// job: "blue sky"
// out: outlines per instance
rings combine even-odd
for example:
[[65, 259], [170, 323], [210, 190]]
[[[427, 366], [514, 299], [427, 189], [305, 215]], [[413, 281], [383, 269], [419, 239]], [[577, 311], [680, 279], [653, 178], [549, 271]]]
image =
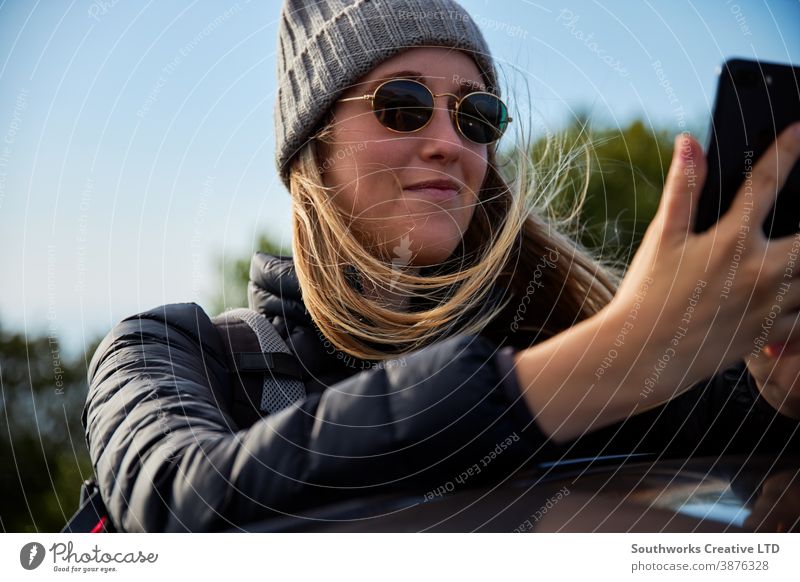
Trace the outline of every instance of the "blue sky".
[[[237, 258], [251, 253], [258, 234], [265, 231], [289, 245], [290, 219], [288, 196], [274, 169], [273, 120], [276, 36], [280, 2], [134, 2], [130, 0], [26, 2], [6, 0], [0, 4], [0, 242], [1, 246], [0, 325], [29, 333], [55, 333], [73, 353], [92, 337], [105, 333], [121, 318], [164, 303], [194, 301], [206, 307], [220, 284], [215, 257]], [[716, 67], [732, 56], [800, 64], [800, 1], [588, 1], [466, 0], [462, 3], [481, 27], [500, 66], [516, 126], [536, 134], [557, 129], [576, 111], [590, 110], [594, 119], [607, 125], [623, 125], [637, 116], [674, 132], [686, 128], [702, 131], [707, 123], [714, 94]]]

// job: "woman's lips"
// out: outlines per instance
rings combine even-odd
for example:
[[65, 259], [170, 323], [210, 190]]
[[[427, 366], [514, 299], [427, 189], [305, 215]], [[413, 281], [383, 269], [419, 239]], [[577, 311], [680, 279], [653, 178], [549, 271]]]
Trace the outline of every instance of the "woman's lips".
[[431, 184], [422, 184], [410, 186], [405, 188], [406, 191], [412, 194], [416, 197], [427, 199], [434, 201], [443, 201], [452, 199], [458, 196], [459, 192], [459, 188], [455, 184], [445, 183], [435, 183]]

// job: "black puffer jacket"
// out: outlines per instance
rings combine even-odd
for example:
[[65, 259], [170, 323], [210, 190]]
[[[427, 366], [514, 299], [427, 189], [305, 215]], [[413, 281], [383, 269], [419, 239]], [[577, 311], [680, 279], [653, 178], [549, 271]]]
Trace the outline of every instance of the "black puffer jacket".
[[97, 349], [89, 368], [89, 391], [83, 417], [92, 462], [113, 523], [124, 531], [190, 531], [226, 529], [348, 497], [362, 497], [396, 488], [415, 491], [423, 502], [437, 487], [488, 458], [479, 475], [470, 475], [470, 485], [499, 478], [539, 460], [598, 453], [651, 452], [684, 455], [781, 449], [788, 445], [798, 451], [798, 423], [776, 413], [758, 394], [742, 364], [728, 370], [662, 406], [559, 448], [546, 440], [521, 400], [512, 365], [514, 337], [498, 346], [497, 334], [453, 337], [377, 368], [337, 353], [315, 326], [304, 307], [291, 259], [258, 254], [253, 258], [249, 291], [251, 306], [266, 314], [303, 364], [308, 375], [306, 400], [241, 430], [215, 400], [215, 390], [224, 390], [228, 377], [219, 336], [206, 314], [195, 304], [171, 304], [126, 319], [116, 325]]

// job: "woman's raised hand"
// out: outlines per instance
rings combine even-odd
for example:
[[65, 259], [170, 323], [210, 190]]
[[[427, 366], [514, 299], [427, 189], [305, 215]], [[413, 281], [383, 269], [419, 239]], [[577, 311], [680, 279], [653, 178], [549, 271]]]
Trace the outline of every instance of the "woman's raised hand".
[[699, 235], [693, 229], [696, 207], [706, 174], [706, 161], [699, 143], [686, 134], [678, 135], [660, 206], [613, 300], [601, 312], [550, 339], [518, 353], [514, 360], [524, 399], [542, 430], [557, 442], [564, 442], [665, 402], [687, 388], [767, 345], [790, 341], [800, 300], [800, 284], [794, 283], [800, 268], [800, 236], [767, 240], [761, 227], [790, 171], [800, 155], [800, 123], [783, 131], [774, 145], [750, 168], [742, 168], [744, 182], [730, 208], [715, 226]]
[[[768, 240], [761, 229], [786, 178], [800, 155], [800, 123], [784, 130], [767, 152], [750, 167], [742, 167], [743, 182], [730, 208], [715, 226], [702, 233], [694, 233], [693, 228], [698, 199], [706, 176], [706, 161], [700, 146], [690, 135], [677, 135], [674, 154], [658, 211], [609, 308], [620, 317], [637, 306], [636, 336], [643, 346], [639, 365], [653, 366], [661, 356], [668, 356], [660, 380], [667, 388], [685, 387], [705, 378], [770, 343], [787, 341], [795, 324], [797, 310], [800, 305], [800, 284], [794, 284], [800, 268], [800, 236]], [[643, 284], [647, 286], [646, 297], [640, 297]]]

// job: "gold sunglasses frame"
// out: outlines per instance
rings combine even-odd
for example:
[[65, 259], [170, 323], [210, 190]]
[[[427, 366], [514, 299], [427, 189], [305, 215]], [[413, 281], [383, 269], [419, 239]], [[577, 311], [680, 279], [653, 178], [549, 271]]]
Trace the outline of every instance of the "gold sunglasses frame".
[[[480, 145], [490, 145], [496, 143], [504, 134], [507, 128], [508, 123], [512, 123], [513, 119], [507, 115], [506, 122], [506, 126], [498, 138], [488, 143], [474, 141], [465, 134], [460, 125], [458, 112], [462, 102], [470, 96], [483, 94], [492, 96], [500, 101], [508, 114], [508, 108], [505, 102], [496, 95], [492, 93], [484, 91], [477, 91], [471, 92], [459, 98], [456, 94], [450, 93], [442, 93], [436, 94], [425, 84], [417, 80], [399, 77], [386, 80], [376, 87], [372, 94], [365, 94], [360, 96], [336, 99], [337, 102], [347, 102], [361, 100], [367, 100], [371, 102], [373, 113], [377, 113], [374, 106], [375, 96], [386, 84], [398, 81], [404, 81], [416, 84], [422, 87], [432, 96], [433, 104], [432, 110], [436, 111], [435, 102], [436, 97], [449, 96], [455, 98], [455, 107], [449, 108], [451, 120], [461, 136], [471, 142]], [[429, 125], [434, 116], [432, 114], [423, 126], [417, 129], [408, 131], [402, 131], [394, 129], [382, 123], [380, 124], [389, 131], [400, 134], [415, 133], [422, 130]]]

